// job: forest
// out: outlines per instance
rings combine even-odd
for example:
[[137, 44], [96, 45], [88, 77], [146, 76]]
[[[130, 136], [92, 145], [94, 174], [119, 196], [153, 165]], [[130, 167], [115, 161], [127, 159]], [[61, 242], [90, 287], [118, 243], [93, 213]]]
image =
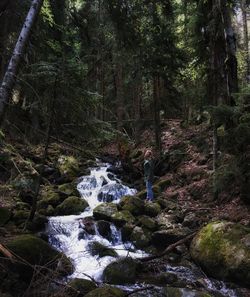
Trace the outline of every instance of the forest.
[[0, 0], [0, 297], [250, 297], [250, 40], [250, 0]]

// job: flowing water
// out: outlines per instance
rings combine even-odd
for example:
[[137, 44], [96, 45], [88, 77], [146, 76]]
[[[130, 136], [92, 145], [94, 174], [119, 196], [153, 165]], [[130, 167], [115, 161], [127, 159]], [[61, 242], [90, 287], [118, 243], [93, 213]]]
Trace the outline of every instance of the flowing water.
[[[104, 269], [109, 263], [115, 260], [115, 258], [108, 256], [101, 258], [97, 256], [93, 256], [88, 252], [90, 243], [98, 242], [112, 248], [117, 252], [119, 256], [129, 256], [138, 258], [147, 255], [142, 251], [136, 250], [132, 243], [122, 243], [120, 230], [111, 224], [111, 232], [110, 236], [105, 238], [101, 236], [95, 223], [92, 219], [93, 213], [93, 209], [101, 203], [106, 202], [119, 203], [121, 197], [125, 195], [133, 195], [137, 191], [123, 185], [113, 174], [107, 171], [110, 166], [107, 164], [99, 164], [99, 167], [93, 168], [90, 175], [80, 178], [77, 188], [83, 198], [89, 203], [89, 207], [82, 213], [77, 215], [50, 217], [47, 229], [50, 244], [54, 247], [68, 256], [73, 262], [75, 269], [74, 273], [69, 278], [93, 278], [98, 281], [101, 280], [101, 276]], [[170, 272], [176, 274], [179, 279], [183, 279], [188, 284], [196, 283], [197, 279], [202, 279], [206, 289], [212, 292], [222, 294], [219, 296], [233, 297], [237, 297], [235, 291], [227, 288], [223, 282], [212, 280], [203, 275], [201, 271], [184, 267], [166, 265], [166, 272]], [[93, 234], [86, 233], [83, 229], [85, 219], [92, 220], [93, 224]], [[136, 296], [163, 296], [160, 288], [155, 288], [154, 293], [147, 291], [141, 293]], [[182, 297], [188, 297], [196, 296], [186, 290], [182, 288]], [[137, 286], [123, 287], [128, 290], [132, 290], [138, 288], [138, 284]], [[160, 294], [156, 293], [157, 289]]]

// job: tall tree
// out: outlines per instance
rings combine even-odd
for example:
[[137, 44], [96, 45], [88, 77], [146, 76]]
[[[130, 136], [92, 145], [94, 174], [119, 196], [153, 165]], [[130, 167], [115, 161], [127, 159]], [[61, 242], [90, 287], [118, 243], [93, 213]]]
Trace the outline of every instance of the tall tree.
[[2, 84], [0, 88], [0, 124], [2, 124], [4, 117], [5, 111], [10, 99], [15, 83], [17, 73], [20, 62], [25, 50], [25, 47], [29, 39], [31, 32], [32, 28], [39, 13], [41, 9], [42, 3], [43, 5], [43, 0], [33, 0], [22, 29], [15, 47], [13, 54], [9, 63], [8, 68], [3, 79]]

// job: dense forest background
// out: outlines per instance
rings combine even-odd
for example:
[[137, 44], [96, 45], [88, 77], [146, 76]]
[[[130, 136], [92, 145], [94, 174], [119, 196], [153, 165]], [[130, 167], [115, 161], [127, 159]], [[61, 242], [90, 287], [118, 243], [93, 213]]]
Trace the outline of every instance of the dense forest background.
[[[249, 156], [247, 152], [250, 138], [249, 91], [250, 68], [249, 63], [249, 40], [248, 33], [249, 5], [248, 1], [222, 1], [218, 0], [202, 1], [118, 1], [44, 0], [38, 21], [32, 29], [32, 33], [19, 66], [19, 71], [14, 74], [15, 84], [7, 101], [7, 111], [2, 122], [2, 130], [8, 137], [34, 144], [45, 142], [47, 131], [54, 138], [91, 148], [101, 147], [104, 142], [120, 139], [122, 134], [139, 144], [141, 132], [146, 128], [153, 128], [155, 136], [150, 144], [163, 154], [161, 139], [161, 123], [164, 119], [179, 118], [184, 126], [206, 120], [212, 125], [214, 141], [213, 152], [215, 169], [220, 165], [218, 161], [218, 151], [233, 154], [227, 178], [240, 180], [243, 195], [247, 192], [250, 175], [248, 165]], [[31, 2], [32, 1], [1, 1], [0, 8], [0, 80], [3, 78]], [[5, 99], [1, 95], [1, 103]]]

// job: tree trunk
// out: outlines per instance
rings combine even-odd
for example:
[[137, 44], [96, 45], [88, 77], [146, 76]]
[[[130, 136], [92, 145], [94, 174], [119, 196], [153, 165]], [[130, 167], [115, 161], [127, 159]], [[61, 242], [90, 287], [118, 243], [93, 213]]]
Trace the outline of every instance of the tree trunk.
[[159, 153], [161, 153], [161, 135], [160, 116], [160, 80], [159, 75], [155, 75], [153, 79], [153, 93], [154, 111], [154, 121], [155, 135], [155, 139], [156, 147]]
[[121, 63], [117, 62], [116, 63], [115, 83], [116, 85], [116, 98], [117, 116], [117, 128], [120, 132], [122, 129], [123, 125], [124, 107], [124, 99], [123, 80], [123, 69]]
[[15, 47], [13, 54], [9, 63], [8, 68], [3, 79], [2, 84], [0, 88], [0, 125], [2, 124], [4, 117], [5, 111], [10, 99], [11, 95], [15, 82], [18, 70], [18, 67], [20, 63], [22, 55], [24, 54], [25, 48], [31, 34], [31, 30], [40, 11], [41, 7], [43, 3], [43, 0], [33, 0], [22, 29]]
[[244, 43], [244, 47], [246, 66], [246, 73], [245, 78], [246, 76], [246, 82], [249, 83], [250, 81], [250, 64], [249, 47], [249, 42], [248, 31], [247, 14], [247, 9], [246, 0], [241, 0], [241, 7], [242, 13], [243, 29]]

